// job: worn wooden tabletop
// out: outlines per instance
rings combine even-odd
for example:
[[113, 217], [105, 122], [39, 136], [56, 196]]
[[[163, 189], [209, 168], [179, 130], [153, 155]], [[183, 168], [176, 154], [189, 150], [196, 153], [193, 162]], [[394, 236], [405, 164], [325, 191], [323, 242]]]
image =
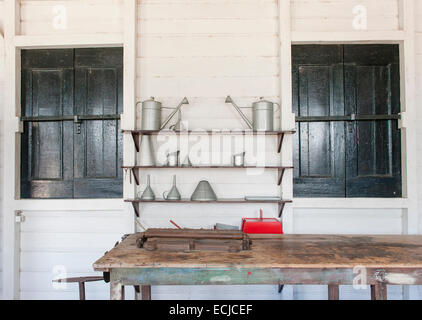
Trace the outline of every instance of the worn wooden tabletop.
[[352, 268], [358, 265], [370, 268], [422, 268], [422, 236], [376, 236], [360, 235], [354, 236], [332, 235], [283, 235], [270, 239], [261, 239], [266, 236], [252, 236], [252, 249], [235, 253], [223, 252], [194, 252], [188, 253], [147, 251], [136, 246], [136, 239], [140, 237], [141, 233], [130, 235], [104, 256], [94, 263], [94, 269], [98, 271], [107, 271], [116, 268], [252, 268]]

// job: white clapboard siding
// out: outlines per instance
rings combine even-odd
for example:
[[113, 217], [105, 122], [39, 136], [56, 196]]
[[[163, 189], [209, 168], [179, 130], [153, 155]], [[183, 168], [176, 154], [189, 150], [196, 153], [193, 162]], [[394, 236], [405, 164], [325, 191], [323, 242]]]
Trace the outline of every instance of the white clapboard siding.
[[312, 209], [294, 208], [294, 232], [302, 234], [402, 234], [402, 209]]
[[380, 1], [362, 0], [292, 0], [292, 29], [296, 31], [355, 31], [353, 22], [358, 13], [353, 10], [358, 6], [362, 6], [366, 8], [367, 16], [367, 30], [398, 30], [399, 27], [398, 12], [399, 7], [398, 0], [383, 0], [380, 6]]
[[[72, 211], [61, 212], [57, 211], [48, 212], [24, 211], [25, 221], [21, 224], [20, 281], [22, 299], [78, 299], [78, 284], [67, 284], [66, 288], [57, 288], [53, 286], [52, 279], [79, 276], [102, 275], [93, 271], [92, 264], [116, 243], [131, 227], [127, 224], [128, 219], [123, 217], [123, 212], [117, 211], [100, 212]], [[108, 284], [101, 282], [86, 284], [87, 299], [108, 299]]]
[[25, 35], [40, 35], [63, 34], [106, 33], [116, 33], [123, 32], [123, 19], [122, 15], [123, 7], [123, 0], [96, 0], [48, 1], [35, 1], [31, 0], [27, 1], [23, 0], [21, 3], [21, 32]]
[[278, 55], [278, 39], [277, 35], [251, 35], [239, 34], [238, 36], [230, 35], [220, 35], [216, 36], [188, 34], [186, 35], [171, 35], [167, 36], [153, 35], [138, 37], [137, 46], [138, 44], [137, 53], [138, 57], [157, 58], [165, 57], [169, 58], [176, 57], [205, 57], [209, 58], [218, 57], [273, 57]]

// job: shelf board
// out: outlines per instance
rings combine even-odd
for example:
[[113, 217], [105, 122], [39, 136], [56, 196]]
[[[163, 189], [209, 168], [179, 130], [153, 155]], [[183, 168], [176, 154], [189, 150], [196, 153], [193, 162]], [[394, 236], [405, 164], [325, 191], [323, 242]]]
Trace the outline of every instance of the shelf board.
[[244, 166], [240, 167], [230, 166], [219, 166], [201, 165], [199, 166], [188, 166], [190, 167], [177, 166], [173, 167], [169, 166], [122, 166], [121, 168], [130, 170], [134, 178], [136, 185], [140, 185], [140, 181], [139, 172], [140, 169], [261, 169], [278, 170], [278, 174], [277, 185], [280, 186], [286, 169], [293, 169], [293, 166]]
[[120, 168], [127, 169], [293, 169], [293, 166], [231, 166], [227, 165], [227, 166], [223, 165], [219, 166], [205, 165], [180, 166], [141, 166], [138, 165], [134, 166], [123, 166]]
[[153, 200], [131, 199], [126, 199], [123, 201], [127, 202], [138, 203], [199, 203], [197, 204], [204, 203], [272, 203], [276, 204], [283, 203], [290, 203], [293, 201], [291, 200], [246, 200], [243, 198], [223, 198], [215, 200], [203, 201], [193, 201], [189, 199], [185, 198], [185, 199], [177, 200], [173, 200], [157, 199]]
[[275, 135], [288, 134], [292, 134], [296, 132], [295, 130], [275, 131], [258, 131], [245, 129], [217, 130], [195, 130], [177, 131], [165, 129], [166, 130], [122, 130], [123, 133], [128, 133], [136, 135], [147, 135], [170, 134], [176, 134], [180, 135], [187, 134], [198, 134], [196, 135], [204, 134], [208, 135], [209, 134], [217, 134], [240, 135]]
[[188, 134], [201, 135], [219, 134], [223, 135], [254, 135], [261, 136], [259, 135], [272, 136], [277, 136], [278, 140], [277, 153], [280, 153], [284, 138], [285, 134], [293, 134], [297, 131], [293, 130], [275, 131], [257, 131], [245, 129], [246, 130], [199, 130], [181, 131], [177, 131], [171, 130], [165, 129], [167, 130], [159, 130], [155, 131], [147, 130], [122, 130], [123, 133], [127, 133], [131, 134], [137, 153], [140, 149], [140, 145], [139, 136], [146, 135], [153, 135], [164, 134], [171, 135], [169, 134], [182, 135], [190, 135]]
[[137, 217], [141, 216], [140, 215], [140, 204], [151, 203], [169, 203], [173, 204], [177, 203], [181, 204], [186, 203], [191, 203], [200, 204], [209, 203], [232, 204], [278, 204], [278, 216], [281, 217], [286, 203], [292, 203], [292, 200], [246, 200], [243, 198], [223, 198], [213, 201], [193, 201], [189, 199], [173, 200], [158, 199], [154, 200], [129, 199], [123, 200], [132, 204], [134, 210]]

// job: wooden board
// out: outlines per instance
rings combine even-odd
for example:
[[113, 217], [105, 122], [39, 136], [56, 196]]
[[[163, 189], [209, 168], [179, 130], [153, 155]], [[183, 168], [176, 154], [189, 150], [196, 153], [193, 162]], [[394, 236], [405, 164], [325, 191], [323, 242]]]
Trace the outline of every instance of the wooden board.
[[225, 268], [229, 267], [244, 268], [351, 268], [358, 266], [373, 268], [422, 268], [422, 236], [378, 236], [360, 235], [356, 236], [336, 235], [289, 235], [269, 236], [251, 235], [252, 243], [251, 250], [234, 253], [224, 252], [192, 252], [188, 253], [178, 252], [163, 252], [140, 250], [136, 245], [136, 240], [143, 235], [139, 233], [130, 235], [104, 256], [94, 263], [94, 269], [98, 271], [108, 271], [113, 268]]
[[139, 248], [151, 251], [164, 251], [181, 252], [204, 251], [238, 252], [244, 250], [249, 250], [251, 242], [248, 236], [241, 231], [219, 230], [197, 229], [149, 229], [143, 233], [143, 236], [137, 239], [137, 245]]

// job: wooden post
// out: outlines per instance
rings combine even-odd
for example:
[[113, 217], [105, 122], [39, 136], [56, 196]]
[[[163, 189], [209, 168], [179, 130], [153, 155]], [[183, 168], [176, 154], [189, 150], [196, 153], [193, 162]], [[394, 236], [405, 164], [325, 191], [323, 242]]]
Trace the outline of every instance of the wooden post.
[[331, 300], [339, 300], [339, 285], [328, 285], [328, 299]]
[[371, 285], [371, 300], [387, 300], [387, 285], [383, 283], [378, 283], [374, 285]]
[[151, 286], [149, 285], [143, 285], [141, 286], [142, 296], [142, 300], [151, 300]]
[[118, 281], [112, 281], [114, 280], [110, 281], [110, 300], [123, 300], [124, 298], [124, 291], [122, 284]]

